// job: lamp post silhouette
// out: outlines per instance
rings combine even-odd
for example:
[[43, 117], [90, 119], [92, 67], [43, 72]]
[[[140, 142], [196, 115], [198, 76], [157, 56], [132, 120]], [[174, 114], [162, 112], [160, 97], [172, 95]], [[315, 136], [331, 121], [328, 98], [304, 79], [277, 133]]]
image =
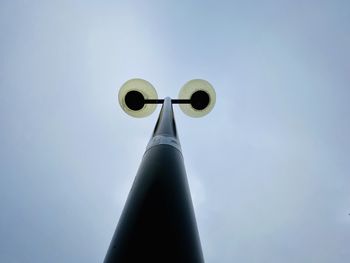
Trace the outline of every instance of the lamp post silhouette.
[[157, 104], [162, 104], [162, 108], [150, 140], [148, 144], [116, 229], [105, 258], [104, 263], [127, 262], [204, 262], [192, 201], [186, 175], [180, 143], [178, 138], [172, 105], [177, 103], [185, 113], [193, 117], [200, 117], [210, 112], [214, 105], [216, 98], [214, 89], [207, 81], [198, 79], [187, 82], [180, 91], [179, 99], [158, 99], [156, 91], [150, 83], [141, 79], [133, 79], [126, 82], [119, 91], [119, 101], [122, 108], [127, 114], [136, 117], [143, 117], [152, 113], [155, 109]]

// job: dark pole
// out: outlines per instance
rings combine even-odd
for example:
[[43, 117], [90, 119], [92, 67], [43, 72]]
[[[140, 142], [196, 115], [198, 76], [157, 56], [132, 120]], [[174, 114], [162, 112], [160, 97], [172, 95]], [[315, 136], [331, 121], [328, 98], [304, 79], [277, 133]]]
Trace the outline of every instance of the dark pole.
[[145, 262], [204, 262], [196, 221], [179, 141], [177, 134], [171, 99], [166, 97], [152, 136], [148, 144], [140, 166], [135, 179], [108, 250], [104, 263]]

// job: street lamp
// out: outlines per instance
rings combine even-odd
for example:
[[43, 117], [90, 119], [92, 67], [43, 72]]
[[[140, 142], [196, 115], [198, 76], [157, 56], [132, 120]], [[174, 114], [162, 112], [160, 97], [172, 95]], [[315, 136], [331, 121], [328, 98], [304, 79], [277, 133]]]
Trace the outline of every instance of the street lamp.
[[162, 104], [162, 108], [151, 138], [147, 146], [141, 163], [120, 218], [105, 258], [104, 263], [125, 262], [204, 262], [194, 211], [186, 175], [180, 143], [177, 135], [176, 126], [173, 113], [172, 104], [180, 104], [180, 108], [188, 115], [192, 117], [200, 117], [209, 113], [215, 104], [216, 96], [214, 90], [208, 81], [197, 79], [187, 82], [180, 91], [178, 99], [158, 99], [157, 92], [149, 82], [141, 79], [131, 79], [121, 87], [118, 98], [122, 109], [128, 114], [134, 117], [144, 117], [150, 115], [156, 108], [156, 104]]

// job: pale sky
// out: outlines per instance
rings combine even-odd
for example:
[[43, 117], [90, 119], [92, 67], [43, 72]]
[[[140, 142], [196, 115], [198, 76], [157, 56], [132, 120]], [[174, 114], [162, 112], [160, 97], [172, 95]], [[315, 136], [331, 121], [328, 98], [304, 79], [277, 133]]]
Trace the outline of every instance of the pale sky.
[[204, 255], [206, 262], [281, 263], [346, 263], [350, 257], [350, 87], [350, 1], [298, 0], [232, 1], [29, 1], [0, 1], [0, 230], [0, 261], [8, 263], [26, 262], [102, 262], [107, 250], [144, 151], [161, 107], [152, 116], [142, 119], [131, 118], [120, 109], [117, 99], [119, 87], [130, 78], [143, 78], [154, 84], [160, 98], [167, 96], [176, 98], [181, 86], [190, 79], [201, 78], [208, 80], [216, 89], [217, 103], [211, 114], [199, 119], [188, 118], [175, 105], [175, 114]]

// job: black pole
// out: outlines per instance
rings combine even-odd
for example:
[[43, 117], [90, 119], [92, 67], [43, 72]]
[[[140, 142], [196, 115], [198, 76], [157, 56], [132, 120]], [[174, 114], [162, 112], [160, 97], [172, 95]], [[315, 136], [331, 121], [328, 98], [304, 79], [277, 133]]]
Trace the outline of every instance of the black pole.
[[182, 153], [176, 130], [171, 100], [170, 98], [165, 98], [160, 114], [150, 141], [147, 147], [129, 195], [107, 253], [104, 263], [145, 262], [189, 262], [193, 263], [204, 262], [194, 211], [186, 175]]

